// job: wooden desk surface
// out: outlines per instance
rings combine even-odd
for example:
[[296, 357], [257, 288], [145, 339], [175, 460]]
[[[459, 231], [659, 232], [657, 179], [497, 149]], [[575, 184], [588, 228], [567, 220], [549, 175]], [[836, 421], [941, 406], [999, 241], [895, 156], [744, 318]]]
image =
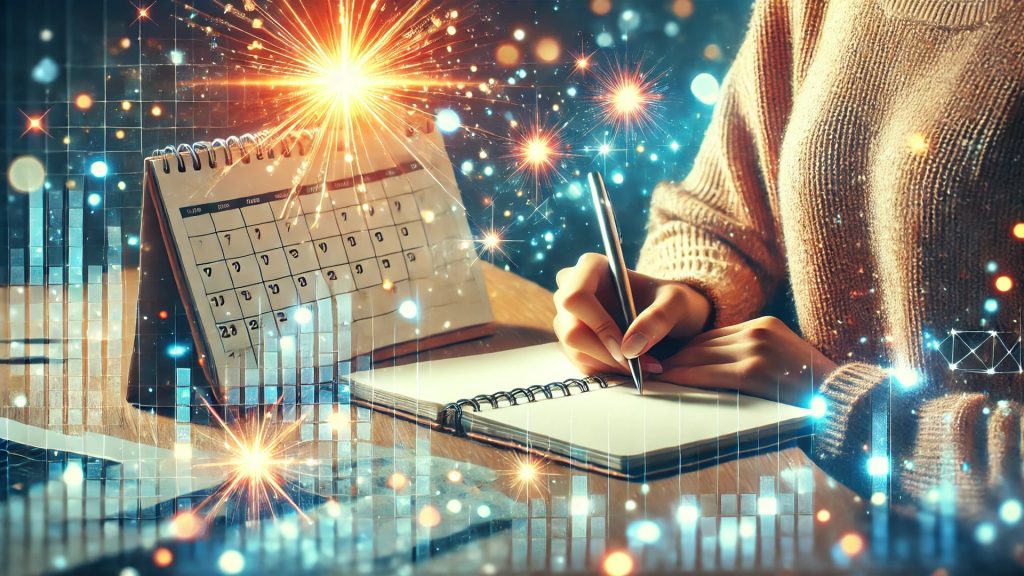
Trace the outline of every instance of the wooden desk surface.
[[[530, 503], [529, 530], [537, 530], [537, 521], [548, 528], [528, 537], [529, 564], [517, 564], [514, 531], [501, 532], [485, 541], [447, 554], [438, 562], [480, 562], [480, 554], [498, 570], [527, 568], [540, 571], [554, 569], [562, 564], [597, 568], [606, 551], [637, 543], [631, 528], [640, 519], [653, 520], [660, 528], [659, 542], [633, 554], [640, 565], [665, 569], [687, 567], [780, 569], [833, 567], [833, 551], [842, 534], [865, 529], [865, 506], [856, 495], [824, 474], [800, 448], [791, 448], [707, 465], [648, 483], [629, 482], [539, 461], [535, 482], [517, 483], [518, 458], [512, 453], [374, 413], [369, 422], [374, 446], [421, 446], [428, 437], [430, 454], [498, 470], [498, 485], [508, 496]], [[11, 313], [0, 320], [0, 358], [9, 359], [0, 366], [0, 416], [73, 434], [87, 430], [170, 448], [174, 446], [174, 421], [135, 408], [124, 402], [124, 377], [130, 352], [132, 329], [137, 288], [134, 272], [126, 272], [120, 282], [86, 284], [80, 292], [68, 295], [67, 287], [0, 287], [0, 300]], [[550, 324], [554, 313], [550, 292], [511, 273], [485, 264], [485, 276], [498, 326], [493, 336], [425, 353], [430, 358], [469, 355], [553, 341]], [[580, 487], [603, 502], [599, 509], [581, 511], [590, 522], [573, 523], [568, 538], [586, 538], [586, 552], [571, 551], [568, 558], [548, 541], [555, 536], [558, 510], [579, 495]], [[700, 535], [719, 534], [715, 542], [686, 540], [687, 511], [680, 512], [681, 501], [699, 505]], [[193, 443], [198, 447], [215, 447], [224, 440], [216, 428], [193, 424]], [[727, 540], [737, 541], [734, 552], [753, 541], [757, 556], [746, 560], [727, 557]], [[748, 533], [756, 520], [756, 534]]]

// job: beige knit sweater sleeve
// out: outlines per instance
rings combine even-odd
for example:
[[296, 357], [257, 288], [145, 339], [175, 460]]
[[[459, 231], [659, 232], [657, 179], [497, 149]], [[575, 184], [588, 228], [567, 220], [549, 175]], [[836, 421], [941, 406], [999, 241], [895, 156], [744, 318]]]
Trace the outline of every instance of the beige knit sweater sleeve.
[[778, 9], [782, 2], [758, 2], [750, 29], [732, 67], [724, 79], [718, 103], [691, 172], [682, 183], [663, 183], [653, 191], [647, 238], [641, 250], [637, 270], [656, 277], [685, 282], [704, 292], [713, 303], [715, 325], [729, 325], [748, 319], [764, 306], [767, 297], [786, 271], [774, 216], [775, 174], [780, 143], [790, 108], [791, 85], [788, 17], [770, 17], [769, 11]]

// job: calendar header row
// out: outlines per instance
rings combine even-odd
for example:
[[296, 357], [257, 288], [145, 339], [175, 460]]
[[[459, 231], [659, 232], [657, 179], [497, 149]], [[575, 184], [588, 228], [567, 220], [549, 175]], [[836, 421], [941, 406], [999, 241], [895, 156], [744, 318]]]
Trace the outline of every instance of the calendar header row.
[[[415, 161], [401, 163], [397, 166], [351, 177], [329, 181], [324, 184], [319, 183], [300, 186], [295, 192], [297, 196], [302, 196], [321, 193], [323, 185], [327, 191], [331, 191], [352, 188], [358, 185], [375, 182], [425, 169], [423, 165]], [[180, 213], [183, 218], [237, 209], [287, 199], [292, 193], [292, 189], [284, 189], [245, 197], [184, 207], [180, 208]]]

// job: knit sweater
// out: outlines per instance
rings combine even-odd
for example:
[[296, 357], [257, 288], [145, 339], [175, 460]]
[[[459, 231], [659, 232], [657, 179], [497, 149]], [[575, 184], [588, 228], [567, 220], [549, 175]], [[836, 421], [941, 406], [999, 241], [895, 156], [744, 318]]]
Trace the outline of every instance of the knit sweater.
[[[749, 31], [722, 86], [721, 96], [691, 172], [683, 182], [659, 184], [653, 195], [647, 236], [637, 269], [654, 276], [687, 282], [710, 297], [717, 325], [730, 325], [756, 316], [778, 284], [789, 275], [802, 336], [840, 366], [819, 384], [828, 411], [819, 426], [814, 452], [827, 469], [846, 472], [851, 482], [867, 479], [871, 460], [875, 490], [891, 473], [895, 493], [913, 499], [953, 493], [961, 511], [972, 514], [985, 510], [986, 500], [1019, 490], [1021, 478], [1021, 403], [1024, 378], [1018, 372], [1022, 286], [999, 293], [994, 282], [1001, 273], [1024, 283], [1024, 243], [1012, 234], [1024, 215], [1024, 4], [1013, 0], [757, 0]], [[1011, 357], [993, 375], [953, 369], [936, 347], [953, 330], [992, 330], [1012, 348]]]

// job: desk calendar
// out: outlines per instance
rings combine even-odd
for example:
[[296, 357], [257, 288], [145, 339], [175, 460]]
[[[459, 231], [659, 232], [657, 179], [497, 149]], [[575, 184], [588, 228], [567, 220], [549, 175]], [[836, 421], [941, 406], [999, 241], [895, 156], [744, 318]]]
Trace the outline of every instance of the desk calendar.
[[[486, 334], [492, 317], [477, 257], [449, 158], [440, 135], [430, 127], [400, 136], [375, 133], [350, 151], [312, 152], [319, 148], [316, 134], [297, 135], [273, 143], [251, 135], [169, 148], [146, 159], [146, 192], [143, 203], [141, 285], [175, 282], [193, 336], [197, 360], [218, 399], [230, 404], [271, 402], [285, 394], [279, 387], [330, 382], [349, 371], [352, 359], [362, 356], [385, 357]], [[154, 321], [140, 303], [140, 320]], [[154, 297], [144, 289], [139, 301]]]

